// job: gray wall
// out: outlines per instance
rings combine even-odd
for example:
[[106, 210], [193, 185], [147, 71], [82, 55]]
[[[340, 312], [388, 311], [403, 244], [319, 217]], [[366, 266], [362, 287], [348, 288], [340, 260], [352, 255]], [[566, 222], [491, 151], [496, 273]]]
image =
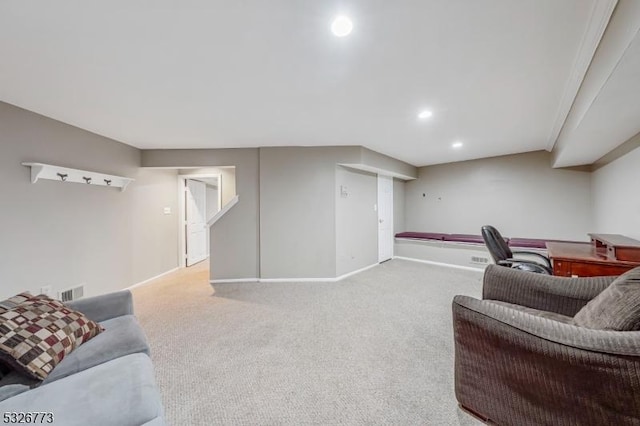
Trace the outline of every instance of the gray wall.
[[[206, 206], [205, 219], [207, 222], [212, 219], [215, 214], [220, 210], [218, 201], [219, 187], [207, 184], [205, 188], [206, 194], [205, 198]], [[207, 254], [210, 255], [210, 233], [207, 233], [206, 243], [207, 245]]]
[[218, 200], [218, 188], [208, 184], [206, 186], [206, 220], [208, 221], [219, 211]]
[[640, 240], [640, 198], [638, 194], [638, 185], [640, 181], [640, 147], [636, 149], [597, 170], [592, 173], [593, 204], [594, 222], [593, 231], [604, 233], [619, 233]]
[[221, 169], [221, 184], [218, 186], [222, 188], [221, 207], [225, 206], [229, 201], [234, 198], [237, 193], [236, 188], [236, 171], [235, 167], [225, 167]]
[[[260, 149], [260, 172], [261, 270], [262, 278], [332, 278], [372, 264], [377, 261], [377, 213], [372, 209], [377, 199], [377, 177], [373, 174], [337, 166], [341, 163], [363, 164], [400, 173], [415, 173], [413, 166], [360, 147], [281, 147]], [[339, 192], [343, 181], [352, 195], [345, 199], [341, 198]]]
[[335, 205], [335, 176], [336, 164], [350, 148], [312, 148], [293, 147], [289, 148], [260, 148], [260, 190], [261, 268], [262, 278], [331, 278], [336, 276]]
[[[175, 215], [164, 217], [163, 208], [169, 205], [175, 212], [177, 196], [175, 180], [168, 186], [168, 176], [139, 173], [140, 151], [126, 145], [0, 102], [0, 193], [3, 207], [0, 211], [0, 279], [1, 283], [0, 298], [25, 290], [38, 291], [42, 285], [52, 285], [55, 291], [85, 283], [86, 295], [95, 295], [124, 288], [177, 266], [177, 220]], [[136, 178], [124, 193], [116, 189], [43, 180], [30, 184], [30, 168], [22, 166], [20, 162], [39, 162]], [[154, 201], [146, 205], [135, 202], [138, 198]]]
[[[147, 170], [139, 168], [136, 175], [136, 182], [128, 187], [125, 193], [129, 193], [132, 205], [131, 218], [132, 227], [131, 232], [133, 283], [141, 282], [178, 266], [178, 232], [179, 214], [177, 180], [177, 172], [173, 170]], [[163, 212], [167, 206], [170, 210], [170, 215]]]
[[551, 169], [550, 164], [550, 154], [546, 152], [528, 153], [419, 168], [419, 179], [406, 183], [406, 230], [414, 231], [479, 234], [482, 225], [493, 224], [506, 236], [588, 240], [587, 233], [592, 231], [591, 204], [591, 183], [590, 172], [570, 169]]
[[142, 167], [163, 167], [178, 168], [235, 166], [235, 185], [240, 201], [210, 229], [210, 253], [211, 279], [248, 279], [260, 277], [259, 262], [259, 202], [258, 149], [228, 149], [158, 150], [146, 150], [142, 152]]
[[[336, 205], [335, 215], [336, 219], [336, 274], [339, 276], [362, 268], [377, 263], [378, 257], [378, 239], [377, 212], [373, 209], [377, 202], [377, 176], [374, 174], [348, 169], [338, 166], [336, 170], [336, 185], [335, 189]], [[344, 194], [341, 189], [345, 189]]]
[[405, 207], [406, 199], [405, 194], [406, 182], [398, 179], [394, 179], [393, 188], [394, 212], [393, 210], [394, 224], [394, 235], [400, 232], [405, 232], [406, 230], [405, 225], [406, 221], [405, 216]]
[[[233, 209], [211, 228], [211, 278], [215, 280], [254, 278], [332, 278], [336, 276], [336, 201], [335, 196], [336, 164], [372, 162], [377, 167], [386, 167], [411, 174], [413, 167], [376, 153], [364, 154], [360, 146], [309, 148], [295, 147], [248, 149], [176, 150], [147, 150], [142, 153], [142, 167], [202, 168], [235, 166], [235, 182], [240, 201]], [[369, 255], [365, 253], [358, 258], [368, 259]], [[226, 182], [223, 175], [223, 191]]]
[[361, 147], [361, 163], [369, 166], [399, 174], [413, 178], [417, 177], [417, 168], [414, 166], [399, 160], [363, 147]]

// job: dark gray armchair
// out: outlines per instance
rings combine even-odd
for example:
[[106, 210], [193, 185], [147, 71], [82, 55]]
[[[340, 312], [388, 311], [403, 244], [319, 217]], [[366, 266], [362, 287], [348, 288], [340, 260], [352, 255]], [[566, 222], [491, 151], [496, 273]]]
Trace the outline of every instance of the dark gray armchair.
[[[512, 251], [505, 240], [497, 229], [492, 226], [486, 225], [481, 228], [482, 236], [489, 252], [497, 265], [538, 273], [552, 275], [552, 266], [549, 258], [539, 253], [528, 251]], [[515, 257], [517, 255], [535, 256], [537, 260], [544, 262], [540, 263], [527, 258]]]
[[483, 287], [483, 300], [457, 295], [453, 302], [453, 316], [455, 343], [455, 393], [461, 407], [487, 422], [506, 425], [640, 425], [640, 332], [597, 330], [572, 325], [572, 318], [584, 305], [607, 287], [616, 277], [566, 278], [535, 274], [491, 265], [486, 269]]

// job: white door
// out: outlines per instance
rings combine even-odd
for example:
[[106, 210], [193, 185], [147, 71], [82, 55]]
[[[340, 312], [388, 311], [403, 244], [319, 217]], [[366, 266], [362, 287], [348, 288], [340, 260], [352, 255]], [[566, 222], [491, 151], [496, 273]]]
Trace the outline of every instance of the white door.
[[393, 257], [393, 245], [394, 241], [393, 228], [393, 177], [378, 175], [378, 201], [377, 205], [378, 213], [378, 236], [379, 262], [383, 262]]
[[186, 222], [185, 226], [186, 230], [186, 265], [190, 266], [207, 258], [207, 236], [208, 228], [206, 222], [206, 187], [205, 183], [189, 179], [186, 182], [185, 200], [186, 212]]

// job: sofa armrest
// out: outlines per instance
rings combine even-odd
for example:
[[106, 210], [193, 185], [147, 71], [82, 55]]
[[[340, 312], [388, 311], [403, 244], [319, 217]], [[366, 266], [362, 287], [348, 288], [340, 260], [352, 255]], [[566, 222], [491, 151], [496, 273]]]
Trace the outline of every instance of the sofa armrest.
[[133, 299], [130, 291], [126, 290], [98, 296], [81, 299], [75, 301], [67, 302], [66, 305], [73, 309], [80, 311], [93, 321], [100, 322], [120, 316], [133, 314]]
[[520, 331], [548, 342], [552, 342], [568, 347], [612, 355], [621, 355], [638, 357], [638, 361], [640, 366], [640, 331], [625, 331], [597, 330], [568, 324], [519, 310], [487, 300], [480, 300], [467, 296], [455, 296], [453, 305], [466, 308], [493, 320], [498, 321]]
[[572, 317], [588, 302], [609, 286], [616, 277], [595, 277], [575, 278], [559, 277], [516, 270], [495, 265], [490, 265], [486, 268], [483, 283], [483, 299], [498, 300], [541, 310], [549, 311]]
[[540, 317], [489, 301], [482, 301], [457, 295], [453, 303], [453, 312], [455, 344], [455, 393], [460, 404], [491, 423], [502, 424], [559, 424], [556, 419], [562, 419], [561, 424], [630, 424], [640, 418], [640, 332], [623, 332], [591, 330]]

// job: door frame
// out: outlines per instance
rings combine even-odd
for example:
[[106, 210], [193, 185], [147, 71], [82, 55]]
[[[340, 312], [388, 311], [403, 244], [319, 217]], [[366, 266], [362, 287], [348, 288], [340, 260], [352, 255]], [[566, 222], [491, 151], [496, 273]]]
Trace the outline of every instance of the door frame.
[[[217, 174], [209, 173], [207, 174], [179, 174], [177, 179], [178, 191], [178, 204], [179, 208], [178, 229], [178, 249], [179, 267], [185, 268], [187, 263], [186, 250], [186, 205], [185, 198], [186, 184], [186, 180], [191, 179], [197, 180], [200, 178], [211, 178], [216, 177], [218, 180], [218, 204], [219, 208], [222, 208], [222, 174]], [[207, 253], [210, 254], [210, 247], [207, 247]]]

